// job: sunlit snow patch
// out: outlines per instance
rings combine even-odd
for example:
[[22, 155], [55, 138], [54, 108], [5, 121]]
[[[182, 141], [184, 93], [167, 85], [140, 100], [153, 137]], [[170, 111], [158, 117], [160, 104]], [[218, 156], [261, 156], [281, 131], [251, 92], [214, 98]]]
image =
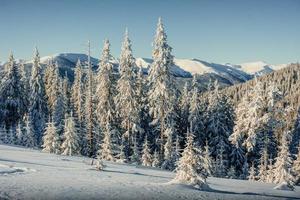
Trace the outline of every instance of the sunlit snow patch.
[[0, 175], [4, 175], [18, 173], [31, 172], [35, 172], [36, 170], [24, 167], [15, 167], [11, 165], [6, 165], [0, 164]]

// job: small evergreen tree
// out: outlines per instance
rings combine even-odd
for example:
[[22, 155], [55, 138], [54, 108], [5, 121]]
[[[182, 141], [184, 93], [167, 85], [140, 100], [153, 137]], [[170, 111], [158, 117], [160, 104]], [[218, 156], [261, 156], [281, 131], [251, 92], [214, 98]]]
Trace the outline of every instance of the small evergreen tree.
[[71, 116], [68, 117], [65, 121], [63, 137], [64, 140], [61, 147], [63, 156], [64, 155], [68, 155], [70, 156], [79, 154], [80, 151], [78, 133], [76, 127], [76, 125], [73, 117], [71, 112]]
[[293, 168], [293, 170], [295, 177], [295, 183], [298, 184], [300, 183], [300, 144], [299, 142], [298, 148], [298, 152], [297, 156], [295, 161], [294, 159], [292, 170]]
[[155, 150], [152, 163], [152, 167], [159, 167], [160, 164], [159, 155], [157, 151], [158, 150]]
[[292, 188], [294, 183], [293, 184], [294, 179], [291, 168], [292, 168], [292, 161], [291, 156], [289, 152], [289, 144], [290, 136], [290, 132], [288, 131], [283, 134], [280, 147], [279, 150], [279, 152], [274, 165], [274, 171], [273, 169], [274, 176], [274, 180], [273, 182], [277, 184], [287, 183], [288, 186]]
[[247, 178], [249, 179], [247, 180], [254, 181], [256, 180], [256, 172], [255, 167], [253, 162], [250, 168], [249, 176]]
[[112, 132], [110, 124], [108, 123], [106, 126], [104, 133], [104, 136], [101, 146], [101, 148], [99, 149], [98, 156], [99, 154], [102, 160], [113, 161], [115, 160], [113, 156], [112, 148], [112, 144], [111, 137]]
[[58, 154], [59, 153], [60, 145], [60, 139], [57, 133], [56, 128], [53, 121], [52, 120], [50, 121], [49, 119], [49, 122], [47, 124], [46, 130], [45, 130], [43, 138], [43, 143], [42, 147], [44, 152], [53, 153]]
[[176, 169], [176, 174], [174, 180], [179, 182], [182, 183], [194, 185], [194, 186], [203, 189], [201, 188], [207, 187], [206, 178], [206, 173], [203, 167], [204, 166], [199, 166], [202, 162], [201, 158], [199, 154], [197, 156], [198, 150], [195, 148], [194, 143], [194, 136], [193, 134], [188, 132], [187, 135], [187, 142], [186, 146], [178, 163], [178, 165]]
[[143, 145], [142, 158], [142, 165], [145, 166], [150, 166], [148, 167], [152, 166], [152, 155], [151, 155], [148, 143], [147, 137], [146, 136], [145, 141]]

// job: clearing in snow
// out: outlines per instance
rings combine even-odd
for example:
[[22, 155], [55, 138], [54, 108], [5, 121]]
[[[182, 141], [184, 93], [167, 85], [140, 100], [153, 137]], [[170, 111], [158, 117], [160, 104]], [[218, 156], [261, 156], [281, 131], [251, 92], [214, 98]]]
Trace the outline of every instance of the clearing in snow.
[[241, 180], [214, 178], [209, 177], [207, 181], [210, 188], [208, 191], [198, 190], [191, 186], [171, 183], [175, 173], [158, 169], [111, 162], [104, 162], [105, 166], [104, 171], [97, 171], [90, 158], [75, 156], [66, 156], [44, 153], [38, 150], [27, 149], [18, 147], [4, 145], [0, 145], [0, 199], [41, 199], [45, 200], [50, 199], [171, 199], [258, 199], [300, 199], [300, 187], [295, 187], [294, 191], [274, 190], [275, 184], [270, 184]]

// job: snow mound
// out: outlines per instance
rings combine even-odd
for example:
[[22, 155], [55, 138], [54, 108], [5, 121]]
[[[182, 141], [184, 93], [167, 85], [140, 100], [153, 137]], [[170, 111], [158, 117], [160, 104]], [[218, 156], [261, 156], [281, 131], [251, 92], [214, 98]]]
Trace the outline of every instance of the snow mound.
[[8, 165], [0, 164], [0, 175], [4, 175], [17, 173], [28, 172], [35, 172], [36, 170], [24, 167], [15, 167], [11, 165]]
[[280, 190], [293, 191], [294, 189], [295, 188], [286, 182], [283, 182], [274, 187], [275, 190]]

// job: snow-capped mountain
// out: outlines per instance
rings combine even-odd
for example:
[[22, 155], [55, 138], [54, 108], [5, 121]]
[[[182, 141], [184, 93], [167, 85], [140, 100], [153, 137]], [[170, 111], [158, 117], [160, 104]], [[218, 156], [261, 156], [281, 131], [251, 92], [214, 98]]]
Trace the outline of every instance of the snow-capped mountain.
[[[246, 81], [250, 79], [255, 75], [263, 75], [282, 68], [287, 66], [289, 64], [275, 65], [271, 65], [261, 61], [255, 62], [246, 63], [238, 64], [219, 64], [205, 61], [197, 59], [184, 59], [174, 58], [174, 64], [171, 69], [174, 75], [179, 78], [191, 78], [195, 74], [199, 75], [200, 79], [207, 80], [210, 78], [218, 79], [222, 83], [226, 85], [230, 85]], [[43, 66], [47, 64], [50, 59], [58, 63], [61, 73], [67, 72], [71, 75], [73, 74], [73, 70], [79, 58], [82, 63], [87, 63], [88, 57], [86, 54], [74, 53], [59, 53], [53, 55], [41, 57], [41, 63]], [[146, 58], [136, 58], [136, 65], [143, 68], [144, 73], [147, 74], [149, 68], [152, 62], [152, 59]], [[98, 59], [91, 57], [91, 62], [94, 69], [97, 69], [99, 63]], [[111, 61], [117, 69], [118, 65], [118, 60], [113, 58]], [[25, 61], [25, 65], [29, 68], [31, 67], [32, 61]]]
[[257, 61], [255, 62], [251, 62], [234, 65], [228, 64], [225, 65], [229, 66], [234, 67], [243, 71], [251, 75], [256, 75], [260, 76], [271, 72], [277, 70], [278, 70], [287, 66], [289, 64], [272, 65], [265, 63], [267, 62], [261, 61]]

